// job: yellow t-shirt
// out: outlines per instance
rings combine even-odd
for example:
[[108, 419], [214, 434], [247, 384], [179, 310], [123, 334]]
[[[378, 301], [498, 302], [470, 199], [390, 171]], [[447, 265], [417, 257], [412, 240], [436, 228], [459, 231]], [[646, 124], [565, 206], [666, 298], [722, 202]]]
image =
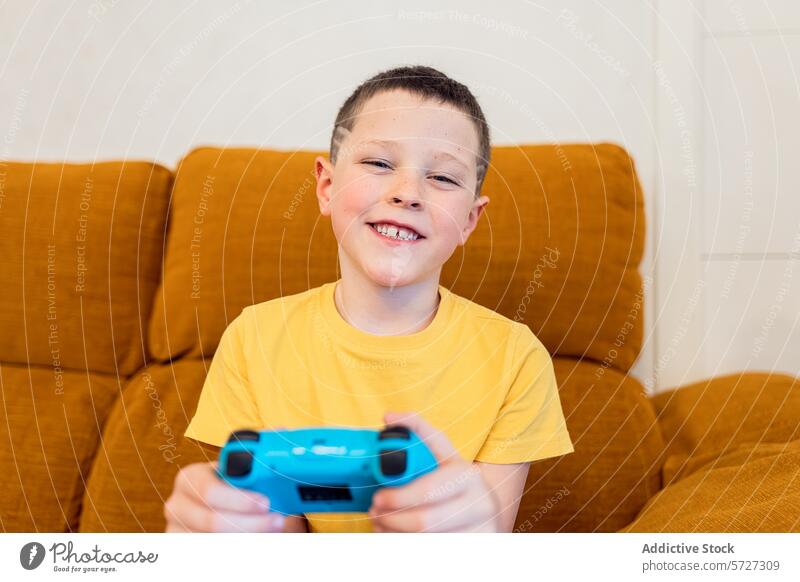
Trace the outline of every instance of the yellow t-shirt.
[[[377, 336], [360, 330], [343, 319], [334, 302], [335, 281], [304, 292], [247, 307], [227, 327], [211, 364], [196, 412], [184, 436], [221, 447], [233, 430], [333, 426], [381, 429], [386, 411], [415, 411], [448, 436], [456, 449], [467, 460], [503, 464], [527, 462], [574, 452], [564, 419], [549, 353], [529, 328], [439, 286], [440, 304], [432, 322], [425, 329], [409, 335]], [[371, 531], [371, 524], [366, 514], [307, 514], [312, 531]]]

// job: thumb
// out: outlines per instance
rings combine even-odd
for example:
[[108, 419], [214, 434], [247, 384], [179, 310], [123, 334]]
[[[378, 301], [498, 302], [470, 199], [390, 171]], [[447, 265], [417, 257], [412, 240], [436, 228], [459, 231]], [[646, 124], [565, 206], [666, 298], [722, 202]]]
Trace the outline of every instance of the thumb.
[[454, 456], [458, 456], [457, 452], [450, 440], [445, 434], [432, 426], [418, 413], [410, 412], [387, 412], [384, 416], [384, 420], [387, 426], [397, 424], [404, 425], [414, 432], [428, 447], [431, 451], [439, 464], [446, 462]]

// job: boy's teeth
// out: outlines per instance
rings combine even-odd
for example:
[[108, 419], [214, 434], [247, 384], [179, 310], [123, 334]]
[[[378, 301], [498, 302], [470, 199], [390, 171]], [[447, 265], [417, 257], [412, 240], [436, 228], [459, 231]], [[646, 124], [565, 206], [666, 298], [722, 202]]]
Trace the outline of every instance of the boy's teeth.
[[372, 225], [378, 232], [387, 237], [402, 240], [417, 240], [420, 236], [403, 228], [397, 227], [393, 225], [381, 224]]

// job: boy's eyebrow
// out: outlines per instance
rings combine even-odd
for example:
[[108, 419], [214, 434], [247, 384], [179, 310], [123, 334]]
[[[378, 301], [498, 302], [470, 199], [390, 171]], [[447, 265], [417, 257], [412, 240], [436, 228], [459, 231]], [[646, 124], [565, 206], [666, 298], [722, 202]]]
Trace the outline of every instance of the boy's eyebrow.
[[[358, 147], [372, 144], [386, 147], [391, 149], [395, 149], [399, 146], [398, 142], [394, 141], [375, 139], [359, 142]], [[471, 169], [462, 160], [447, 152], [441, 151], [436, 153], [438, 157], [443, 157], [452, 160], [467, 170]]]
[[376, 139], [370, 139], [372, 140], [367, 140], [359, 143], [359, 147], [365, 145], [373, 144], [393, 148], [397, 147], [399, 145], [397, 141], [392, 141]]

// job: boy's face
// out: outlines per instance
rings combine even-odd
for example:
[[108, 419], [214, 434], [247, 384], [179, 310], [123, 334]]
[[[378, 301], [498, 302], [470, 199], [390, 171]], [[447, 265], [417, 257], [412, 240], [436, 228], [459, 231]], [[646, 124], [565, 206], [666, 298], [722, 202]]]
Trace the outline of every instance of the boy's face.
[[[398, 90], [379, 93], [370, 99], [359, 114], [352, 132], [343, 134], [335, 167], [324, 157], [316, 158], [317, 195], [322, 215], [329, 216], [338, 242], [342, 273], [347, 268], [357, 268], [377, 284], [385, 286], [404, 286], [439, 276], [441, 268], [457, 247], [466, 243], [489, 199], [484, 196], [476, 199], [478, 136], [474, 124], [465, 114], [450, 106]], [[375, 225], [391, 227], [385, 223], [404, 224], [420, 236], [415, 241], [390, 238], [376, 230]], [[395, 229], [395, 236], [407, 234]]]

